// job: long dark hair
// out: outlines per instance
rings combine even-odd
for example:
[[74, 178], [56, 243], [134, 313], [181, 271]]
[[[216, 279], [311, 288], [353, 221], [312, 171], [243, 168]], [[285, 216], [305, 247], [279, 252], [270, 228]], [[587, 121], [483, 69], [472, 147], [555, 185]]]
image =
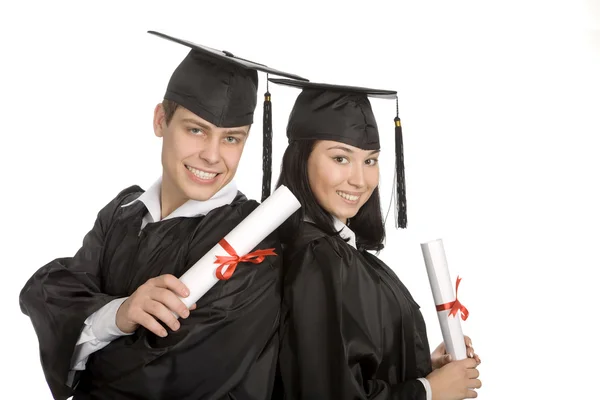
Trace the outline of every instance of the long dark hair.
[[[280, 176], [277, 183], [277, 187], [284, 185], [297, 197], [302, 207], [287, 220], [283, 224], [280, 230], [282, 239], [284, 243], [292, 242], [299, 231], [300, 225], [305, 218], [310, 219], [313, 223], [327, 234], [332, 236], [339, 233], [334, 227], [332, 216], [319, 205], [311, 190], [308, 175], [308, 160], [317, 140], [299, 140], [290, 142], [283, 157]], [[356, 235], [357, 247], [362, 249], [379, 251], [384, 248], [385, 230], [381, 211], [379, 191], [377, 186], [369, 199], [360, 209], [356, 215], [351, 219], [350, 228]]]

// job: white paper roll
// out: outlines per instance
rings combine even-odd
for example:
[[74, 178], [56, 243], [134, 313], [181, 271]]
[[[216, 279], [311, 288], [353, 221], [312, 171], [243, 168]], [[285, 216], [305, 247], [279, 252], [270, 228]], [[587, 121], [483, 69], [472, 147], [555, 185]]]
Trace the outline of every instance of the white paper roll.
[[[231, 246], [239, 256], [244, 256], [252, 250], [266, 237], [276, 229], [301, 206], [296, 198], [287, 187], [281, 186], [251, 213], [224, 238]], [[230, 256], [218, 243], [179, 278], [190, 289], [190, 295], [185, 298], [180, 298], [188, 308], [197, 301], [220, 280], [216, 277], [216, 271], [218, 266], [215, 262], [217, 256]]]
[[[438, 239], [430, 242], [422, 243], [421, 246], [426, 266], [432, 293], [436, 306], [452, 302], [457, 299], [454, 290], [455, 286], [451, 280], [442, 240]], [[461, 360], [467, 358], [465, 343], [460, 321], [460, 310], [455, 316], [449, 316], [450, 310], [438, 311], [438, 317], [445, 345], [448, 353], [451, 354], [453, 360]]]

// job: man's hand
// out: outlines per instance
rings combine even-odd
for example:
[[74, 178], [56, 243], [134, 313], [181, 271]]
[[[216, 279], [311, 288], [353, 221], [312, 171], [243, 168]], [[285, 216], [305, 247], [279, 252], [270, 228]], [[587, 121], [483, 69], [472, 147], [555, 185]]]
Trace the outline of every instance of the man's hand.
[[150, 279], [139, 287], [118, 309], [116, 317], [116, 325], [123, 333], [132, 333], [141, 325], [160, 337], [167, 337], [167, 332], [158, 321], [162, 321], [175, 332], [181, 326], [173, 312], [183, 318], [187, 318], [192, 310], [196, 309], [196, 303], [188, 310], [186, 306], [177, 296], [184, 298], [189, 296], [189, 289], [178, 279], [174, 275], [166, 274]]

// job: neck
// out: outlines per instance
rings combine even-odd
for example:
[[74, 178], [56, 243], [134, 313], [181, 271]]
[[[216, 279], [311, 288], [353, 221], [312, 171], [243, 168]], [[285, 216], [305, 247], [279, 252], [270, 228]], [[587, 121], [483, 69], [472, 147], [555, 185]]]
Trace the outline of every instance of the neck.
[[160, 195], [161, 211], [161, 220], [165, 218], [182, 205], [188, 200], [174, 184], [169, 180], [163, 172], [163, 177], [161, 185]]

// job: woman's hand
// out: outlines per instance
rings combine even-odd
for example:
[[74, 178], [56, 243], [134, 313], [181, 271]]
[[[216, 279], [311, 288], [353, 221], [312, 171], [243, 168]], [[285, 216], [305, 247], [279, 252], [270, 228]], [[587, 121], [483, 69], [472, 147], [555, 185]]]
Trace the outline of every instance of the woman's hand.
[[[452, 361], [451, 355], [447, 353], [446, 348], [443, 341], [431, 354], [432, 366], [434, 370], [442, 367]], [[474, 358], [478, 366], [481, 362], [481, 359], [474, 351], [471, 339], [465, 335], [465, 342], [467, 353], [467, 358]]]

